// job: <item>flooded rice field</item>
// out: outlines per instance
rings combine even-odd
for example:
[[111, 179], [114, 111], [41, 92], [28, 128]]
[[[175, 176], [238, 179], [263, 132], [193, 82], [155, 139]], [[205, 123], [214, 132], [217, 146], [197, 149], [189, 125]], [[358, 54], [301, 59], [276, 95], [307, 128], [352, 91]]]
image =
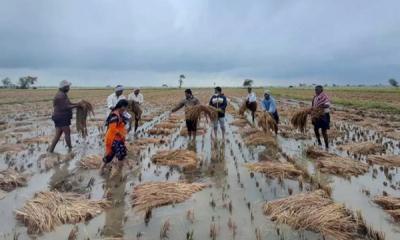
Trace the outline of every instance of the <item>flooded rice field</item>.
[[[290, 126], [290, 118], [295, 111], [305, 107], [305, 103], [287, 99], [279, 99], [278, 104], [281, 120], [278, 135], [262, 131], [257, 122], [253, 123], [248, 112], [243, 116], [237, 113], [245, 92], [239, 89], [224, 92], [230, 101], [226, 117], [226, 137], [223, 141], [220, 131], [216, 140], [212, 135], [211, 123], [204, 119], [199, 123], [199, 131], [195, 140], [189, 140], [185, 131], [183, 110], [173, 114], [168, 113], [184, 95], [180, 90], [143, 90], [145, 99], [143, 118], [137, 134], [130, 133], [128, 140], [128, 153], [122, 173], [114, 167], [105, 175], [99, 175], [100, 162], [104, 153], [104, 127], [106, 90], [88, 91], [72, 89], [70, 94], [72, 103], [82, 98], [95, 105], [95, 116], [88, 119], [88, 137], [82, 138], [75, 131], [72, 135], [73, 145], [72, 154], [67, 152], [64, 142], [58, 143], [54, 155], [45, 152], [55, 132], [51, 119], [51, 100], [56, 91], [41, 94], [32, 101], [24, 100], [0, 104], [0, 135], [0, 180], [5, 178], [5, 170], [14, 174], [11, 184], [0, 185], [0, 239], [242, 239], [400, 239], [400, 210], [387, 199], [383, 204], [377, 197], [392, 197], [399, 202], [400, 176], [398, 169], [400, 165], [400, 123], [392, 120], [391, 116], [344, 108], [336, 108], [332, 113], [333, 120], [330, 131], [330, 150], [326, 151], [315, 144], [310, 122], [304, 134]], [[55, 221], [50, 217], [33, 226], [22, 220], [21, 215], [27, 203], [37, 197], [39, 192], [62, 193], [74, 193], [85, 201], [90, 200], [89, 205], [78, 205], [83, 208], [93, 208], [93, 212], [87, 214], [77, 220], [67, 216], [68, 221]], [[212, 94], [211, 89], [198, 89], [193, 92], [204, 105]], [[76, 210], [71, 203], [62, 214]], [[97, 208], [98, 200], [104, 200], [104, 204]], [[50, 227], [45, 230], [37, 230], [45, 225]]]

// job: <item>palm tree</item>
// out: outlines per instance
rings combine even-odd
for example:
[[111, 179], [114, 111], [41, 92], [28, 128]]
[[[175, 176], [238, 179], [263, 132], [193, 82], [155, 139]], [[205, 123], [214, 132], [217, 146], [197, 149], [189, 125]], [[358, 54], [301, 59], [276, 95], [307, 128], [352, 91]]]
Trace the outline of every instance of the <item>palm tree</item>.
[[253, 80], [249, 79], [245, 79], [243, 83], [243, 87], [251, 87], [253, 84]]
[[179, 77], [179, 88], [181, 88], [183, 83], [183, 79], [185, 79], [185, 75], [181, 74]]

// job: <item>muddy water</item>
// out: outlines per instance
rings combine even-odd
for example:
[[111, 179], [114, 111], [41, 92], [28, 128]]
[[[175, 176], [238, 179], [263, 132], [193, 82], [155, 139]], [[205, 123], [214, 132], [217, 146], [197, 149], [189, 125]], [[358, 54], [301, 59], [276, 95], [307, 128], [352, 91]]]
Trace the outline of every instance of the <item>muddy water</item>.
[[[256, 174], [252, 177], [243, 163], [258, 161], [258, 153], [264, 151], [263, 147], [253, 148], [246, 147], [236, 127], [226, 124], [227, 130], [226, 141], [211, 139], [211, 128], [202, 136], [197, 136], [195, 143], [189, 143], [187, 139], [179, 135], [179, 129], [170, 136], [167, 144], [157, 146], [151, 145], [142, 150], [136, 160], [138, 166], [110, 179], [101, 177], [96, 170], [79, 170], [76, 164], [82, 157], [94, 154], [102, 154], [102, 135], [96, 127], [90, 127], [88, 139], [83, 140], [74, 133], [73, 137], [75, 156], [71, 161], [46, 171], [38, 168], [37, 161], [46, 148], [48, 144], [36, 144], [29, 150], [24, 151], [10, 157], [3, 154], [0, 158], [1, 169], [5, 168], [10, 158], [19, 166], [24, 165], [32, 176], [27, 187], [17, 188], [0, 201], [0, 223], [0, 239], [13, 239], [14, 235], [21, 239], [37, 238], [42, 239], [66, 239], [73, 226], [65, 225], [57, 227], [55, 231], [37, 236], [28, 236], [25, 227], [15, 220], [14, 210], [22, 207], [25, 201], [31, 199], [35, 192], [47, 190], [56, 186], [60, 181], [67, 180], [72, 182], [73, 190], [89, 194], [94, 199], [101, 199], [106, 191], [111, 192], [114, 206], [87, 223], [78, 224], [78, 239], [103, 239], [117, 237], [125, 239], [159, 239], [161, 226], [168, 220], [170, 224], [169, 239], [184, 239], [193, 232], [193, 239], [210, 239], [210, 229], [213, 225], [217, 230], [217, 239], [256, 239], [256, 231], [260, 231], [261, 239], [324, 239], [317, 233], [292, 231], [288, 226], [274, 224], [262, 212], [262, 206], [267, 201], [288, 196], [288, 188], [292, 189], [294, 194], [301, 191], [297, 181], [285, 180], [281, 183], [276, 180], [267, 178], [261, 174]], [[398, 226], [392, 223], [389, 216], [372, 202], [369, 197], [362, 193], [362, 189], [368, 189], [372, 196], [379, 194], [384, 190], [390, 194], [399, 195], [397, 191], [382, 183], [387, 180], [388, 173], [375, 166], [378, 171], [376, 178], [372, 177], [372, 167], [366, 175], [348, 180], [326, 174], [319, 174], [320, 178], [333, 187], [333, 197], [335, 201], [344, 203], [348, 208], [361, 210], [367, 222], [377, 230], [385, 231], [386, 239], [400, 239]], [[152, 216], [147, 223], [143, 213], [137, 212], [131, 206], [131, 193], [134, 185], [149, 181], [176, 181], [179, 180], [208, 183], [210, 187], [193, 195], [191, 199], [183, 203], [157, 208], [152, 211]], [[202, 161], [199, 168], [192, 172], [182, 172], [178, 169], [155, 166], [149, 158], [160, 149], [177, 149], [179, 148], [195, 150]], [[283, 152], [293, 156], [312, 173], [316, 172], [312, 161], [303, 155], [303, 150], [314, 142], [310, 140], [296, 140], [277, 137]], [[52, 127], [48, 121], [37, 126], [35, 132], [25, 133], [24, 137], [52, 134]], [[164, 114], [141, 127], [140, 137], [146, 136], [145, 131], [168, 117]], [[396, 168], [388, 171], [393, 174], [392, 183], [400, 181]], [[354, 128], [347, 137], [338, 141], [352, 140], [356, 131]], [[61, 154], [65, 154], [64, 146], [60, 143], [55, 150]], [[194, 222], [187, 218], [188, 212], [194, 212]], [[399, 154], [398, 150], [394, 146], [387, 151]], [[227, 123], [231, 122], [234, 118], [228, 114]], [[88, 187], [91, 177], [95, 182]], [[340, 155], [346, 154], [332, 148]], [[376, 133], [370, 132], [368, 138]], [[129, 137], [134, 142], [134, 136]], [[14, 143], [17, 139], [10, 139]]]

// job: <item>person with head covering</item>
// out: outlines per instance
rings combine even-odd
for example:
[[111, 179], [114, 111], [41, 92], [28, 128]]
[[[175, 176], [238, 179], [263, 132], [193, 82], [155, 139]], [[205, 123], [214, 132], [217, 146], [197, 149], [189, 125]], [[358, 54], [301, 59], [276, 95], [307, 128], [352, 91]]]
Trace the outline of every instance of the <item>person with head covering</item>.
[[53, 104], [54, 110], [52, 115], [52, 119], [55, 125], [56, 133], [53, 139], [51, 144], [48, 149], [48, 152], [53, 152], [59, 140], [64, 132], [64, 137], [69, 151], [72, 151], [72, 147], [70, 133], [71, 132], [70, 128], [72, 116], [72, 109], [78, 107], [78, 104], [71, 103], [67, 94], [69, 92], [71, 84], [68, 80], [64, 80], [59, 83], [59, 89], [53, 100]]
[[218, 110], [218, 119], [217, 119], [213, 122], [214, 136], [217, 137], [218, 127], [218, 123], [220, 126], [222, 134], [222, 138], [225, 139], [225, 112], [227, 105], [227, 99], [222, 92], [222, 91], [221, 87], [215, 87], [215, 94], [210, 98], [209, 105], [212, 106]]
[[[144, 101], [144, 97], [143, 96], [140, 92], [140, 90], [139, 88], [135, 88], [133, 92], [134, 93], [129, 94], [128, 96], [128, 100], [130, 101], [134, 101], [134, 104], [138, 104], [139, 109], [141, 104], [142, 105]], [[134, 131], [136, 132], [138, 128], [140, 119], [141, 118], [141, 114], [135, 114], [135, 116]]]
[[320, 139], [320, 136], [319, 129], [321, 129], [326, 149], [330, 148], [329, 147], [328, 136], [327, 131], [330, 127], [330, 105], [331, 107], [330, 99], [326, 93], [324, 91], [322, 86], [320, 85], [319, 85], [315, 87], [315, 96], [313, 97], [312, 104], [312, 108], [315, 109], [319, 108], [323, 109], [323, 113], [322, 117], [313, 120], [312, 124], [314, 125], [314, 131], [317, 139], [318, 145], [322, 145], [322, 143]]
[[[264, 93], [264, 98], [261, 102], [262, 108], [265, 112], [268, 112], [272, 116], [276, 123], [277, 125], [279, 122], [279, 117], [276, 105], [276, 101], [275, 100], [271, 95], [270, 90], [265, 90]], [[277, 134], [278, 129], [276, 127], [275, 132]]]
[[127, 150], [125, 144], [125, 140], [127, 135], [127, 131], [125, 127], [129, 122], [129, 119], [126, 118], [124, 113], [127, 111], [128, 101], [122, 98], [116, 105], [111, 112], [108, 117], [106, 121], [106, 125], [107, 129], [105, 136], [105, 155], [103, 159], [103, 164], [101, 168], [101, 172], [103, 172], [107, 164], [111, 162], [115, 156], [118, 160], [118, 165], [121, 170], [123, 166], [123, 161], [127, 154]]
[[[189, 107], [194, 106], [200, 104], [200, 101], [195, 97], [194, 97], [191, 89], [186, 89], [185, 92], [185, 98], [182, 100], [170, 111], [175, 112], [177, 111], [183, 107], [185, 107], [185, 111], [187, 107]], [[197, 127], [197, 122], [189, 119], [187, 117], [187, 112], [185, 112], [186, 120], [186, 125], [188, 132], [189, 139], [195, 139], [196, 135]]]
[[[126, 98], [123, 94], [124, 88], [122, 85], [117, 85], [114, 90], [114, 93], [113, 93], [107, 97], [107, 110], [106, 117], [108, 117], [115, 107], [120, 100], [126, 100]], [[128, 129], [129, 132], [131, 129], [132, 116], [126, 111], [123, 113], [127, 119], [130, 119], [129, 123], [127, 124], [126, 125]]]
[[255, 113], [257, 109], [257, 98], [255, 92], [253, 92], [251, 87], [248, 87], [248, 94], [246, 98], [246, 104], [247, 108], [251, 111], [252, 118], [253, 124], [255, 120]]

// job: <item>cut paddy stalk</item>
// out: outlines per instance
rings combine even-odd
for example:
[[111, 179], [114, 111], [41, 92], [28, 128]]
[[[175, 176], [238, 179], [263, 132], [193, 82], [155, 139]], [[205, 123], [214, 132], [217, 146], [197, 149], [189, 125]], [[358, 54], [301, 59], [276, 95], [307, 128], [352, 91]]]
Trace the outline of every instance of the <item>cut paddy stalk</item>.
[[277, 124], [271, 115], [267, 112], [262, 112], [258, 114], [258, 126], [260, 126], [263, 130], [265, 132], [270, 132], [271, 129], [274, 132], [278, 130], [278, 128]]
[[371, 164], [375, 164], [384, 166], [389, 167], [400, 167], [400, 156], [398, 155], [371, 155], [373, 156], [368, 156], [367, 161]]
[[213, 121], [217, 119], [218, 117], [218, 109], [215, 108], [211, 106], [203, 105], [199, 104], [201, 105], [197, 105], [190, 107], [187, 108], [185, 113], [186, 115], [186, 119], [194, 121], [199, 122], [201, 116], [205, 116], [205, 118], [210, 120]]
[[62, 193], [54, 191], [50, 191], [48, 192], [40, 192], [36, 194], [32, 200], [27, 201], [23, 207], [16, 211], [16, 218], [25, 224], [28, 229], [28, 233], [35, 234], [52, 231], [57, 226], [63, 224], [73, 224], [89, 220], [102, 212], [106, 208], [110, 207], [110, 203], [106, 200], [90, 200], [79, 194], [71, 193]]
[[197, 164], [197, 161], [196, 152], [187, 150], [164, 150], [157, 153], [152, 157], [152, 161], [156, 164], [160, 165], [175, 166], [180, 167], [185, 170], [192, 169], [196, 168]]
[[78, 103], [78, 105], [76, 115], [76, 126], [78, 133], [79, 133], [84, 137], [86, 137], [88, 135], [87, 130], [87, 119], [88, 115], [94, 115], [94, 109], [91, 103], [90, 103], [87, 101], [83, 100]]
[[346, 151], [353, 154], [366, 155], [373, 154], [382, 153], [386, 152], [385, 151], [384, 145], [371, 142], [362, 142], [360, 143], [355, 143], [339, 146], [341, 147], [337, 147], [341, 150]]
[[8, 170], [4, 170], [0, 171], [0, 189], [9, 192], [13, 190], [18, 187], [25, 186], [27, 185], [27, 181], [28, 179], [26, 175], [18, 172], [12, 169], [6, 169]]
[[387, 213], [391, 215], [396, 222], [400, 222], [400, 199], [399, 197], [387, 196], [376, 196], [373, 200], [373, 201], [384, 209]]
[[299, 169], [296, 168], [294, 164], [288, 163], [275, 162], [265, 161], [266, 162], [252, 163], [245, 164], [245, 165], [249, 170], [263, 173], [269, 177], [276, 178], [283, 178], [296, 179], [300, 176], [303, 175], [303, 171]]
[[153, 208], [170, 204], [180, 203], [190, 198], [194, 193], [199, 191], [206, 187], [206, 184], [198, 183], [191, 183], [169, 182], [150, 182], [142, 184], [135, 187], [133, 191], [132, 197], [133, 201], [133, 207], [138, 211], [148, 211]]
[[317, 167], [321, 172], [333, 174], [349, 178], [349, 177], [353, 176], [357, 176], [365, 174], [368, 170], [368, 165], [352, 159], [350, 158], [345, 158], [337, 156], [330, 156], [326, 157], [321, 157], [317, 159], [316, 164]]
[[99, 169], [101, 166], [103, 161], [102, 160], [102, 156], [98, 155], [92, 155], [85, 157], [80, 160], [79, 162], [79, 166], [84, 169]]

